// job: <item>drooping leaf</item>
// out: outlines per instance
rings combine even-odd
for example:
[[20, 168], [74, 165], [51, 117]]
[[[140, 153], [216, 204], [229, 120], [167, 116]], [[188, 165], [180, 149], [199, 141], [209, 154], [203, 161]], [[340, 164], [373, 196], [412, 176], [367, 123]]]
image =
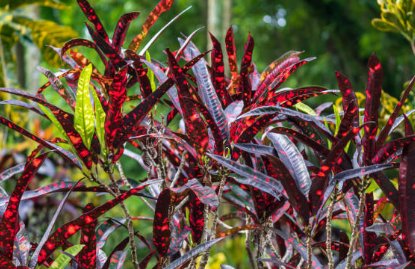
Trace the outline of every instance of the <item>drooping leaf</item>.
[[71, 163], [72, 163], [81, 169], [82, 165], [81, 164], [73, 154], [50, 142], [42, 139], [32, 134], [26, 130], [18, 126], [12, 122], [0, 116], [0, 123], [8, 127], [9, 128], [14, 130], [47, 148], [54, 150], [57, 152]]
[[214, 245], [223, 239], [224, 238], [217, 238], [201, 244], [196, 247], [191, 249], [191, 250], [175, 260], [165, 267], [165, 269], [173, 269], [178, 268], [184, 264], [188, 261], [193, 258], [195, 258], [202, 253], [208, 250]]
[[245, 165], [240, 164], [232, 160], [224, 158], [224, 157], [208, 153], [207, 155], [217, 161], [221, 165], [227, 168], [240, 176], [241, 177], [233, 177], [237, 182], [243, 184], [257, 188], [269, 194], [278, 199], [281, 197], [283, 190], [281, 183], [274, 178], [271, 177], [253, 169]]
[[127, 31], [132, 21], [137, 18], [140, 13], [138, 12], [133, 12], [122, 15], [119, 20], [114, 31], [112, 42], [113, 47], [118, 51], [120, 51], [121, 47], [124, 43]]
[[68, 248], [54, 260], [50, 267], [52, 269], [64, 269], [68, 265], [72, 258], [73, 257], [77, 256], [80, 251], [84, 248], [84, 245], [80, 244], [79, 245], [75, 245]]
[[39, 255], [38, 263], [42, 264], [50, 255], [55, 249], [62, 245], [63, 241], [69, 238], [79, 231], [83, 226], [88, 224], [92, 222], [100, 216], [108, 211], [123, 201], [131, 196], [136, 194], [142, 190], [150, 184], [160, 183], [159, 179], [154, 181], [142, 183], [142, 184], [136, 187], [97, 207], [92, 210], [85, 213], [79, 217], [67, 223], [56, 230], [49, 238], [42, 249]]

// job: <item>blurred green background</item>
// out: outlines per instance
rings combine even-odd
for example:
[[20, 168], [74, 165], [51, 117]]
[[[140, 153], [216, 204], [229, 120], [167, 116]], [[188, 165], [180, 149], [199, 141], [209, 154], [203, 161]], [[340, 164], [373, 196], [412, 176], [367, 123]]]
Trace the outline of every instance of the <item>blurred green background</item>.
[[[270, 62], [289, 50], [297, 50], [304, 51], [304, 56], [317, 56], [316, 60], [299, 71], [291, 83], [322, 85], [331, 88], [336, 87], [334, 71], [341, 71], [350, 77], [356, 89], [363, 90], [366, 77], [366, 62], [371, 53], [376, 53], [383, 63], [385, 70], [384, 89], [394, 96], [399, 96], [403, 83], [413, 75], [415, 65], [410, 47], [402, 36], [397, 34], [381, 32], [372, 27], [370, 21], [380, 15], [380, 9], [376, 0], [354, 0], [350, 1], [336, 0], [223, 0], [176, 0], [171, 11], [165, 13], [151, 30], [145, 42], [173, 17], [188, 6], [193, 7], [171, 26], [167, 30], [150, 50], [153, 57], [164, 61], [163, 49], [168, 48], [174, 49], [178, 47], [177, 37], [183, 34], [188, 35], [199, 27], [204, 27], [196, 36], [194, 41], [201, 48], [208, 48], [206, 34], [208, 29], [223, 40], [224, 33], [231, 24], [234, 28], [240, 57], [242, 54], [244, 42], [249, 32], [254, 36], [256, 46], [253, 54], [259, 71], [263, 70]], [[90, 0], [108, 31], [112, 32], [119, 16], [126, 12], [141, 11], [139, 19], [132, 24], [126, 43], [139, 32], [142, 23], [156, 3], [152, 0], [127, 1], [123, 0]], [[29, 15], [33, 18], [49, 20], [72, 28], [80, 37], [89, 38], [84, 24], [86, 19], [79, 9], [75, 0], [62, 0], [62, 8], [56, 8], [33, 5], [23, 6], [15, 12]], [[28, 69], [40, 64], [45, 66], [44, 57], [28, 57], [26, 52], [25, 63], [20, 65], [14, 73], [8, 76], [19, 78], [25, 88], [32, 87], [36, 81], [36, 73]], [[25, 38], [20, 41], [24, 48], [30, 47], [30, 38]], [[13, 46], [9, 50], [22, 50], [21, 46]], [[25, 68], [26, 78], [22, 79], [22, 69]], [[3, 6], [9, 1], [3, 0]], [[47, 49], [41, 51], [46, 54]], [[38, 1], [25, 1], [31, 3]], [[47, 45], [41, 42], [41, 46]], [[17, 2], [12, 0], [8, 3]]]

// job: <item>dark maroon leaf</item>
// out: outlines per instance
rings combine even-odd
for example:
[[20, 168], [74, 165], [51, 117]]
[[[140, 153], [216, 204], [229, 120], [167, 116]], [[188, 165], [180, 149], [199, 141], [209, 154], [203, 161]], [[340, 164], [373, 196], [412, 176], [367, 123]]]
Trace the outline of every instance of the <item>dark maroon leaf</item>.
[[339, 128], [339, 131], [337, 137], [340, 138], [342, 134], [345, 134], [350, 126], [357, 127], [359, 124], [359, 110], [357, 99], [351, 84], [350, 80], [345, 76], [339, 72], [336, 72], [336, 76], [339, 88], [342, 94], [342, 103], [343, 107], [344, 115], [342, 122]]
[[105, 31], [104, 27], [96, 13], [87, 0], [77, 0], [78, 4], [89, 21], [93, 24], [95, 29], [100, 36], [108, 43], [109, 43], [109, 38], [106, 31]]
[[200, 242], [202, 237], [205, 220], [204, 219], [204, 211], [205, 205], [201, 203], [201, 202], [197, 196], [193, 194], [190, 195], [189, 205], [190, 213], [189, 217], [189, 221], [191, 229], [192, 238], [195, 243], [199, 244]]
[[387, 137], [389, 133], [396, 121], [400, 111], [405, 102], [409, 95], [412, 90], [415, 83], [415, 75], [411, 80], [409, 84], [403, 93], [400, 100], [397, 104], [389, 118], [386, 124], [380, 132], [377, 139], [376, 144], [377, 147], [379, 147], [385, 142]]
[[371, 160], [372, 163], [382, 163], [394, 154], [407, 145], [408, 145], [413, 141], [415, 141], [415, 134], [410, 136], [394, 140], [387, 143], [380, 148], [376, 153]]
[[160, 194], [157, 200], [154, 217], [153, 230], [153, 243], [156, 248], [158, 252], [162, 257], [166, 255], [169, 249], [171, 239], [170, 221], [169, 214], [172, 203], [175, 200], [174, 195], [169, 189], [164, 189]]
[[169, 61], [169, 65], [172, 72], [172, 76], [178, 88], [179, 98], [181, 107], [183, 111], [183, 115], [185, 123], [186, 132], [191, 140], [192, 146], [197, 149], [198, 153], [202, 155], [205, 151], [208, 143], [208, 138], [207, 133], [206, 126], [196, 108], [190, 100], [193, 99], [198, 99], [191, 96], [197, 96], [197, 94], [192, 87], [190, 87], [184, 75], [183, 69], [179, 66], [173, 55], [167, 50]]
[[66, 42], [60, 51], [60, 55], [62, 58], [67, 57], [65, 54], [68, 50], [78, 46], [86, 47], [94, 49], [98, 54], [100, 58], [105, 65], [107, 64], [107, 60], [106, 60], [105, 56], [100, 49], [98, 49], [97, 45], [89, 40], [78, 38]]
[[210, 37], [213, 45], [213, 49], [211, 53], [212, 77], [212, 82], [220, 101], [221, 101], [222, 107], [227, 107], [232, 101], [232, 100], [226, 88], [225, 71], [224, 63], [223, 58], [223, 54], [220, 42], [210, 33]]
[[402, 222], [402, 237], [405, 245], [404, 249], [412, 255], [415, 255], [415, 211], [414, 207], [415, 203], [415, 165], [414, 167], [415, 159], [415, 144], [413, 141], [410, 145], [405, 145], [399, 170], [399, 191], [400, 211]]
[[250, 34], [249, 33], [248, 38], [248, 39], [245, 45], [245, 49], [243, 57], [241, 62], [241, 66], [240, 73], [238, 89], [237, 93], [241, 93], [243, 98], [244, 103], [246, 106], [250, 104], [251, 103], [252, 87], [249, 77], [250, 73], [250, 70], [252, 62], [252, 55], [254, 47], [254, 40]]
[[48, 141], [42, 139], [32, 134], [26, 130], [18, 126], [12, 122], [0, 116], [0, 123], [8, 127], [9, 128], [14, 130], [47, 148], [48, 148], [57, 152], [71, 163], [72, 163], [80, 168], [83, 166], [81, 164], [78, 160], [73, 154]]
[[138, 12], [133, 12], [122, 15], [119, 20], [114, 31], [112, 42], [113, 47], [119, 52], [120, 52], [121, 48], [124, 43], [126, 35], [127, 32], [131, 22], [135, 19], [137, 18], [140, 13]]
[[64, 241], [72, 236], [80, 230], [83, 226], [91, 223], [100, 216], [108, 211], [123, 201], [131, 196], [136, 194], [142, 190], [150, 184], [154, 184], [160, 181], [154, 180], [156, 181], [146, 182], [126, 192], [107, 202], [102, 205], [97, 207], [92, 210], [85, 213], [79, 217], [74, 220], [67, 223], [61, 227], [56, 230], [49, 238], [45, 244], [44, 248], [41, 251], [38, 259], [38, 263], [41, 264], [48, 258], [55, 249], [61, 246]]
[[370, 163], [375, 151], [375, 143], [378, 126], [378, 110], [380, 106], [380, 100], [381, 90], [382, 84], [383, 72], [381, 64], [375, 55], [372, 55], [369, 60], [368, 67], [369, 67], [367, 87], [366, 88], [366, 103], [364, 113], [364, 123], [368, 122], [372, 122], [375, 124], [366, 125], [364, 128], [365, 133], [362, 139], [363, 148], [364, 152], [364, 164], [370, 164]]

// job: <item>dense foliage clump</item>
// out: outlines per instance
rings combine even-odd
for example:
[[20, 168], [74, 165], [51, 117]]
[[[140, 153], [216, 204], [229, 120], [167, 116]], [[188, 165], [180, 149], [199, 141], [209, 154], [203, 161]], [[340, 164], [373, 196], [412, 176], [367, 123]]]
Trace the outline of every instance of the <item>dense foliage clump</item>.
[[[247, 253], [244, 267], [255, 268], [411, 268], [415, 266], [415, 208], [414, 131], [409, 117], [413, 110], [403, 113], [402, 109], [415, 83], [413, 78], [385, 122], [380, 117], [383, 70], [380, 62], [374, 54], [369, 60], [364, 105], [358, 98], [348, 78], [337, 71], [338, 91], [315, 85], [282, 89], [283, 83], [299, 68], [313, 60], [290, 50], [259, 73], [253, 61], [254, 39], [249, 34], [243, 51], [237, 51], [232, 28], [228, 30], [223, 44], [211, 34], [212, 50], [201, 53], [191, 39], [198, 32], [179, 38], [178, 48], [165, 50], [166, 60], [152, 60], [148, 50], [164, 28], [142, 47], [142, 42], [158, 17], [172, 6], [173, 0], [161, 0], [145, 20], [141, 31], [128, 46], [124, 46], [127, 29], [140, 13], [134, 12], [121, 16], [111, 37], [87, 0], [77, 0], [88, 21], [86, 26], [92, 40], [72, 39], [61, 48], [54, 48], [66, 66], [58, 73], [41, 68], [48, 81], [35, 94], [12, 88], [0, 88], [0, 92], [19, 97], [15, 100], [4, 100], [4, 104], [27, 108], [52, 124], [58, 135], [44, 138], [41, 133], [32, 133], [1, 115], [0, 123], [39, 144], [23, 162], [0, 172], [0, 181], [10, 180], [20, 173], [11, 193], [2, 192], [0, 198], [0, 268], [120, 268], [204, 268], [209, 265], [210, 249], [224, 241], [242, 237], [246, 240], [242, 247]], [[23, 202], [31, 200], [35, 201], [58, 192], [66, 193], [37, 242], [27, 234], [31, 222], [23, 217]], [[33, 182], [44, 177], [46, 164], [67, 167], [66, 176], [59, 181], [33, 188]], [[122, 158], [130, 158], [138, 162], [137, 172], [145, 169], [145, 179], [124, 175]], [[323, 96], [340, 95], [340, 104], [324, 103], [314, 109], [303, 103], [312, 98], [318, 100]], [[71, 220], [61, 224], [64, 212], [75, 205], [80, 209]], [[48, 99], [47, 90], [50, 86], [66, 104], [60, 105]], [[104, 246], [111, 235], [121, 228], [125, 231], [110, 248]], [[92, 61], [76, 50], [79, 46], [95, 51], [97, 57]], [[136, 227], [141, 225], [152, 225], [152, 232], [143, 232]], [[120, 207], [123, 216], [111, 215], [113, 207]], [[222, 268], [233, 268], [233, 264], [222, 264]], [[102, 194], [107, 200], [97, 199], [96, 194]], [[243, 55], [238, 66], [238, 53]], [[79, 199], [75, 204], [71, 197]]]

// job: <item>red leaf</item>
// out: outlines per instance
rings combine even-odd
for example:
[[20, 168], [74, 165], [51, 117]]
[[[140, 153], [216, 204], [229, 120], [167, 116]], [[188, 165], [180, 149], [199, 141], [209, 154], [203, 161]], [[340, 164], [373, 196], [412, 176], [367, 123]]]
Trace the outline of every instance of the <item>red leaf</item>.
[[51, 255], [56, 248], [62, 246], [63, 242], [72, 236], [80, 230], [84, 226], [89, 225], [94, 222], [97, 218], [111, 209], [123, 201], [131, 196], [136, 194], [142, 190], [150, 184], [157, 182], [153, 181], [151, 182], [146, 182], [126, 192], [107, 202], [102, 205], [95, 208], [85, 213], [79, 217], [65, 224], [56, 230], [49, 238], [45, 244], [44, 248], [41, 251], [38, 259], [38, 263], [41, 264]]
[[378, 126], [378, 110], [380, 106], [380, 99], [382, 83], [383, 73], [382, 67], [379, 61], [376, 56], [372, 55], [369, 60], [368, 66], [369, 68], [368, 77], [368, 81], [366, 89], [366, 102], [364, 114], [364, 123], [369, 122], [374, 122], [374, 124], [367, 125], [363, 128], [365, 132], [362, 141], [364, 152], [363, 160], [366, 165], [370, 164], [372, 158], [375, 152], [375, 142]]
[[260, 82], [254, 95], [254, 100], [256, 100], [266, 92], [269, 84], [279, 76], [282, 71], [296, 63], [300, 61], [299, 54], [300, 56], [301, 52], [289, 51], [273, 62], [263, 71], [261, 75]]
[[153, 242], [158, 252], [161, 256], [165, 256], [168, 252], [171, 239], [170, 235], [171, 235], [170, 227], [169, 226], [170, 222], [169, 217], [169, 212], [173, 201], [175, 200], [174, 195], [169, 189], [164, 189], [160, 194], [157, 200], [154, 217], [153, 230]]
[[82, 167], [81, 163], [78, 161], [76, 157], [69, 152], [63, 149], [48, 141], [42, 139], [32, 134], [26, 130], [18, 126], [12, 122], [0, 116], [0, 123], [8, 127], [9, 128], [14, 130], [47, 148], [48, 148], [57, 152], [71, 163], [75, 165], [80, 168]]
[[350, 126], [355, 127], [359, 126], [359, 109], [357, 99], [351, 84], [350, 80], [345, 76], [339, 72], [336, 72], [336, 76], [339, 88], [342, 94], [342, 102], [344, 114], [342, 122], [339, 128], [339, 132], [338, 133], [337, 138], [340, 138], [342, 134], [346, 133]]
[[404, 248], [413, 258], [415, 255], [415, 207], [414, 209], [415, 201], [415, 165], [414, 167], [415, 159], [415, 143], [413, 142], [409, 145], [405, 146], [402, 159], [400, 164], [399, 173], [399, 191], [400, 211], [402, 223], [402, 238], [404, 242], [405, 247]]
[[173, 55], [168, 49], [167, 51], [169, 61], [169, 65], [172, 72], [172, 77], [176, 84], [178, 88], [178, 90], [180, 105], [183, 111], [183, 115], [185, 123], [186, 132], [191, 140], [192, 146], [197, 150], [199, 154], [203, 154], [205, 152], [208, 142], [208, 138], [207, 133], [206, 126], [201, 117], [195, 106], [191, 101], [192, 100], [198, 99], [191, 96], [197, 96], [197, 94], [192, 87], [190, 87], [184, 75], [183, 69], [179, 66]]
[[135, 37], [134, 38], [130, 44], [129, 47], [130, 50], [135, 51], [139, 48], [142, 41], [146, 36], [151, 27], [152, 27], [159, 17], [162, 14], [170, 9], [174, 1], [175, 0], [161, 0], [152, 11], [147, 18], [142, 27], [142, 30], [140, 34]]
[[133, 12], [122, 15], [119, 20], [114, 31], [112, 42], [113, 47], [119, 52], [120, 52], [122, 46], [125, 40], [126, 34], [130, 25], [130, 24], [133, 20], [137, 18], [140, 13], [138, 12]]
[[89, 169], [92, 165], [91, 153], [83, 143], [81, 137], [74, 127], [74, 116], [49, 103], [42, 98], [21, 90], [9, 88], [0, 88], [0, 91], [9, 93], [23, 97], [45, 106], [50, 109], [62, 126], [74, 147], [78, 155]]
[[46, 158], [48, 154], [43, 154], [37, 157], [36, 156], [41, 148], [41, 147], [32, 152], [32, 154], [27, 158], [27, 162], [25, 166], [24, 170], [21, 176], [18, 180], [14, 189], [10, 197], [9, 202], [5, 211], [2, 217], [2, 220], [0, 224], [0, 249], [7, 258], [12, 259], [13, 255], [13, 247], [15, 238], [18, 231], [20, 227], [19, 224], [19, 207], [22, 196], [26, 189], [29, 183], [32, 179]]
[[89, 21], [93, 24], [95, 29], [100, 36], [108, 43], [109, 43], [109, 38], [106, 31], [105, 31], [104, 27], [99, 18], [95, 12], [93, 8], [92, 8], [87, 0], [77, 0], [78, 4]]
[[[96, 219], [94, 221], [83, 227], [82, 226], [80, 244], [84, 244], [85, 246], [77, 256], [78, 263], [81, 268], [95, 268], [96, 266], [97, 251], [96, 250], [96, 237], [95, 230], [98, 223]], [[84, 209], [84, 213], [88, 212], [94, 208], [92, 204], [87, 204]]]
[[409, 84], [403, 93], [400, 100], [397, 104], [389, 118], [386, 124], [380, 132], [377, 139], [376, 144], [377, 147], [380, 147], [386, 140], [390, 131], [396, 120], [398, 116], [401, 109], [413, 88], [415, 83], [415, 75], [411, 80]]
[[249, 33], [248, 38], [248, 39], [245, 45], [245, 49], [243, 57], [241, 63], [241, 69], [240, 73], [238, 89], [237, 93], [241, 93], [242, 95], [245, 106], [247, 106], [251, 103], [252, 87], [249, 76], [252, 62], [252, 55], [254, 47], [254, 40], [250, 34]]
[[213, 45], [213, 49], [211, 53], [212, 73], [212, 82], [220, 101], [221, 101], [222, 107], [227, 107], [232, 101], [232, 100], [226, 88], [225, 71], [223, 56], [221, 45], [217, 39], [210, 33], [210, 37]]
[[189, 204], [190, 214], [189, 219], [191, 230], [193, 241], [199, 244], [201, 240], [203, 232], [204, 224], [205, 220], [204, 219], [204, 209], [205, 205], [201, 203], [201, 201], [193, 193], [188, 197], [190, 197]]
[[228, 61], [230, 69], [231, 76], [230, 95], [235, 94], [235, 89], [237, 89], [238, 85], [239, 76], [238, 74], [237, 61], [236, 48], [233, 30], [231, 26], [227, 32], [225, 37], [226, 49], [228, 57]]
[[60, 56], [63, 57], [68, 50], [74, 48], [72, 47], [81, 46], [91, 48], [95, 50], [98, 54], [100, 57], [105, 66], [107, 64], [107, 60], [101, 50], [99, 49], [98, 48], [96, 44], [88, 40], [79, 38], [76, 38], [66, 42], [60, 51]]

